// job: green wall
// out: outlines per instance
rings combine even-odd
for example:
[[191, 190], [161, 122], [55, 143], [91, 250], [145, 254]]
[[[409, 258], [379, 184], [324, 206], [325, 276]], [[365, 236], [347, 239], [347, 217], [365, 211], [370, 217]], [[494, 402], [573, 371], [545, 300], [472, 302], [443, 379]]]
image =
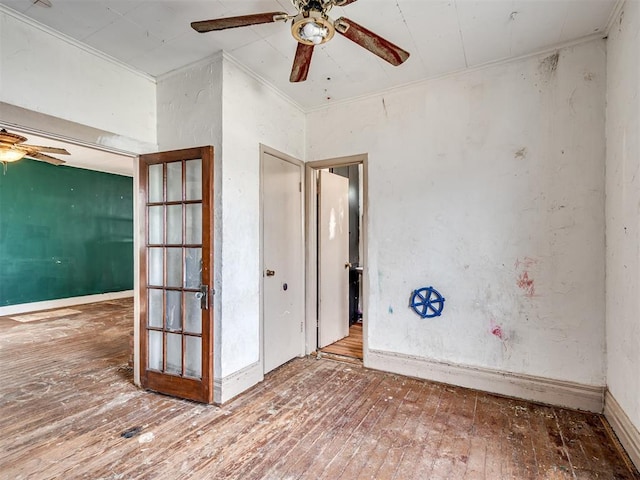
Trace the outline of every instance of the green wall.
[[8, 165], [5, 174], [0, 163], [0, 306], [127, 290], [133, 289], [133, 181], [131, 177], [122, 176], [63, 166], [55, 166], [28, 159]]

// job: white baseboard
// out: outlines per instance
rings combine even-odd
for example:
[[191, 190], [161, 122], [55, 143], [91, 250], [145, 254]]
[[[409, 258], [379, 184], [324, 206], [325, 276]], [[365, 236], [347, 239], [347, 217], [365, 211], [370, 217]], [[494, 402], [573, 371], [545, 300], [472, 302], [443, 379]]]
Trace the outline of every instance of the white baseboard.
[[0, 307], [0, 316], [4, 316], [35, 312], [37, 311], [61, 308], [72, 306], [124, 298], [135, 296], [133, 290], [127, 291], [113, 292], [52, 300], [28, 303]]
[[607, 389], [605, 396], [604, 415], [611, 425], [620, 442], [625, 449], [631, 460], [640, 471], [640, 433], [611, 393]]
[[483, 368], [441, 363], [422, 358], [370, 349], [365, 358], [365, 367], [386, 371], [474, 389], [511, 397], [519, 398], [536, 402], [599, 413], [603, 411], [605, 386], [595, 386], [501, 371]]
[[218, 404], [222, 404], [226, 402], [260, 382], [264, 379], [263, 368], [261, 362], [257, 362], [246, 367], [223, 378], [214, 380], [214, 403]]

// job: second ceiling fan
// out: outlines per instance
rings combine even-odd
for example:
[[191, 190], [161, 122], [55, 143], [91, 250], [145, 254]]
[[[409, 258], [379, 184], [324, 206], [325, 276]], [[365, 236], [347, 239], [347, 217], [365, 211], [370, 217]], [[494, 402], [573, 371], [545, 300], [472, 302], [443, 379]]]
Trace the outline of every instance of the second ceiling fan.
[[346, 6], [357, 0], [290, 0], [299, 12], [295, 15], [290, 15], [285, 12], [270, 12], [200, 21], [190, 23], [192, 28], [200, 33], [274, 22], [291, 20], [291, 31], [298, 44], [290, 77], [290, 82], [302, 82], [307, 78], [314, 47], [330, 40], [336, 32], [371, 52], [396, 67], [408, 59], [410, 54], [406, 51], [346, 17], [341, 17], [334, 21], [328, 17], [328, 13], [333, 6]]

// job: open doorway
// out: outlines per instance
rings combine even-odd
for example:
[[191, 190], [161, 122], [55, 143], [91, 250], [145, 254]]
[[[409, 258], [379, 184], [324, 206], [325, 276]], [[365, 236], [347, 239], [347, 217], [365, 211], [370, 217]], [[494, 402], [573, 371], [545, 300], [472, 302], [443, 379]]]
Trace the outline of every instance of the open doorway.
[[308, 295], [307, 312], [308, 324], [307, 347], [308, 353], [316, 351], [322, 354], [332, 354], [362, 360], [366, 354], [366, 247], [366, 154], [307, 163], [308, 220]]

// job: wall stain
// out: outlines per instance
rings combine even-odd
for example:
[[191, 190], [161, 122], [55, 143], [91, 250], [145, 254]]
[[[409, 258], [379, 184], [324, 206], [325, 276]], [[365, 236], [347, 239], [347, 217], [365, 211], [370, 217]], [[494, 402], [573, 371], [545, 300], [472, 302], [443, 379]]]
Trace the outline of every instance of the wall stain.
[[559, 53], [557, 52], [553, 54], [546, 57], [541, 61], [539, 65], [539, 72], [549, 79], [556, 71], [558, 66], [559, 60]]
[[519, 159], [525, 159], [527, 156], [527, 151], [526, 147], [524, 147], [514, 153], [514, 158]]
[[534, 279], [530, 278], [528, 272], [526, 271], [521, 274], [518, 278], [516, 283], [519, 288], [525, 291], [525, 295], [528, 297], [533, 297], [535, 294], [535, 288]]
[[501, 326], [497, 325], [494, 325], [491, 330], [491, 334], [495, 336], [501, 340], [504, 340], [504, 334], [502, 329]]
[[524, 257], [522, 261], [518, 258], [517, 258], [515, 263], [514, 264], [514, 268], [517, 269], [521, 266], [522, 266], [527, 269], [528, 269], [537, 264], [538, 264], [538, 260], [534, 258], [528, 257]]

